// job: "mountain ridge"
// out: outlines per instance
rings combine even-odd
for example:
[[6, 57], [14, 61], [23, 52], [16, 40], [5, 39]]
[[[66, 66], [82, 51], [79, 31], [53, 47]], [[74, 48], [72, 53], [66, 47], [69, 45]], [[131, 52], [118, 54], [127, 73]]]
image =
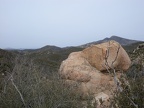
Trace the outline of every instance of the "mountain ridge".
[[85, 48], [90, 46], [94, 44], [98, 44], [112, 40], [114, 40], [121, 44], [123, 46], [125, 46], [140, 42], [144, 42], [144, 41], [135, 40], [123, 38], [124, 37], [114, 36], [110, 36], [112, 37], [107, 37], [101, 40], [91, 42], [77, 46], [72, 46], [62, 47], [51, 45], [46, 45], [42, 47], [35, 49], [16, 49], [10, 48], [12, 49], [3, 49], [6, 50], [14, 51], [23, 52], [34, 52], [49, 51], [54, 52], [58, 51], [62, 51], [63, 49], [67, 49], [75, 47], [80, 48]]
[[85, 48], [93, 44], [98, 44], [112, 40], [114, 40], [118, 42], [119, 43], [124, 46], [136, 43], [140, 42], [144, 42], [142, 41], [136, 40], [124, 38], [123, 37], [112, 35], [114, 36], [104, 38], [104, 39], [96, 41], [91, 42], [77, 46], [72, 46], [62, 47], [62, 48], [57, 46], [51, 45], [47, 45], [36, 50], [44, 49], [42, 50], [46, 49], [44, 50], [49, 49], [50, 49], [53, 50], [51, 49], [56, 50], [60, 50], [69, 48], [76, 47]]
[[116, 36], [112, 36], [109, 38], [107, 37], [101, 40], [96, 41], [85, 44], [78, 46], [79, 47], [84, 48], [88, 47], [93, 44], [98, 44], [112, 40], [114, 40], [118, 42], [122, 45], [125, 46], [126, 45], [128, 45], [139, 42], [142, 42], [137, 40], [127, 39], [122, 37]]

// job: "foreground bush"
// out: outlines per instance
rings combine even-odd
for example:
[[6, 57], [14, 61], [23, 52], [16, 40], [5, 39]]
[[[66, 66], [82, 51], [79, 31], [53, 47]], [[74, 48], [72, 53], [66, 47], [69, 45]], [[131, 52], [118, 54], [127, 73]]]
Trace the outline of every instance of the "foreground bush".
[[47, 79], [47, 75], [42, 73], [39, 71], [37, 71], [37, 65], [36, 67], [33, 63], [26, 59], [20, 59], [22, 60], [16, 62], [16, 64], [12, 73], [8, 73], [5, 77], [3, 81], [2, 83], [1, 81], [1, 86], [2, 90], [0, 92], [0, 108], [80, 108], [82, 107], [82, 103], [80, 100], [80, 96], [78, 95], [73, 95], [73, 91], [71, 87], [67, 87], [64, 85], [62, 80], [59, 80], [57, 76], [55, 78], [53, 75], [53, 80], [51, 79], [52, 80]]
[[144, 77], [143, 75], [144, 71], [144, 67], [140, 64], [133, 64], [127, 73], [127, 75], [125, 75], [121, 76], [120, 80], [121, 82], [121, 86], [123, 90], [122, 92], [117, 92], [114, 94], [114, 98], [113, 103], [115, 107], [116, 108], [144, 108]]
[[[58, 75], [54, 71], [54, 75], [49, 73], [41, 67], [33, 63], [33, 61], [26, 58], [21, 57], [16, 60], [14, 68], [12, 72], [7, 72], [6, 75], [0, 83], [0, 108], [83, 108], [83, 106], [87, 106], [87, 108], [95, 108], [96, 105], [92, 106], [91, 101], [88, 97], [88, 100], [82, 100], [80, 95], [75, 93], [74, 88], [70, 86], [66, 86], [63, 81], [59, 79]], [[141, 62], [138, 64], [133, 64], [127, 73], [127, 75], [124, 75], [120, 78], [121, 84], [123, 91], [114, 93], [114, 98], [112, 101], [112, 106], [115, 108], [144, 108], [144, 67]], [[85, 105], [82, 103], [86, 103]]]

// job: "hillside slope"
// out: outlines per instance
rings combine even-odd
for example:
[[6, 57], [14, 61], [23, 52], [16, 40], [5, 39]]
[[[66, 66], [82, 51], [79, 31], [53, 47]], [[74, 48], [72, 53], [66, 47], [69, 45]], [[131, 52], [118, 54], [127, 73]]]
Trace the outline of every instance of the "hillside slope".
[[82, 45], [81, 45], [78, 47], [85, 48], [93, 44], [98, 44], [112, 40], [114, 40], [118, 42], [122, 45], [129, 45], [134, 43], [141, 42], [137, 40], [133, 40], [120, 37], [116, 36], [112, 36], [109, 38], [105, 38], [101, 40], [97, 41], [96, 41]]

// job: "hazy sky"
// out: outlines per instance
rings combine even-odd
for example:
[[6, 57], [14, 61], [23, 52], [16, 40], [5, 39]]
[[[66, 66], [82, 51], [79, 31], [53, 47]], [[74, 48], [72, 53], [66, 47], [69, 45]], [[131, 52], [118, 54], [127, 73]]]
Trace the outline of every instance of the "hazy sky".
[[38, 48], [42, 47], [46, 45], [54, 45], [62, 47], [67, 46], [74, 46], [79, 45], [90, 42], [99, 40], [114, 35], [120, 36], [126, 38], [141, 40], [144, 40], [144, 0], [0, 0], [0, 48]]

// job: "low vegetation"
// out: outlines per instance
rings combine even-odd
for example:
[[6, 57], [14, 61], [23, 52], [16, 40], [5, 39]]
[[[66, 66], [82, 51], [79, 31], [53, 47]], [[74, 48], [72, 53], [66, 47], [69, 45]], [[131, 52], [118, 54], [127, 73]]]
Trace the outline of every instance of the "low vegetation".
[[144, 47], [139, 49], [134, 52], [130, 52], [130, 54], [129, 54], [133, 62], [132, 61], [132, 66], [130, 68], [126, 73], [127, 74], [122, 75], [120, 79], [121, 83], [121, 86], [123, 90], [122, 92], [116, 92], [114, 95], [113, 106], [115, 106], [115, 108], [144, 108]]
[[[8, 63], [10, 69], [4, 68], [8, 70], [7, 71], [5, 70], [5, 75], [2, 75], [0, 81], [0, 108], [81, 108], [85, 106], [88, 108], [95, 108], [96, 106], [91, 104], [91, 98], [83, 99], [82, 98], [80, 94], [75, 94], [75, 90], [74, 87], [70, 86], [66, 86], [64, 82], [60, 79], [58, 74], [57, 73], [60, 63], [60, 62], [66, 58], [70, 52], [78, 51], [82, 49], [79, 48], [75, 49], [75, 48], [68, 49], [70, 50], [65, 49], [64, 51], [60, 51], [54, 54], [50, 53], [49, 54], [42, 52], [36, 53], [30, 52], [32, 53], [27, 53], [27, 55], [21, 54], [17, 54], [17, 57], [9, 55], [7, 59], [3, 57], [4, 62], [2, 62], [0, 66], [4, 66], [4, 63]], [[121, 84], [121, 86], [123, 90], [122, 92], [116, 92], [114, 93], [114, 97], [111, 101], [111, 105], [115, 108], [144, 108], [144, 49], [141, 49], [133, 53], [130, 50], [129, 54], [133, 62], [133, 63], [130, 69], [120, 78]], [[1, 54], [0, 58], [2, 61], [2, 55], [4, 54]], [[50, 59], [47, 59], [49, 55]], [[7, 62], [10, 60], [12, 62]], [[40, 54], [43, 53], [42, 55]]]
[[139, 70], [140, 68], [136, 66], [135, 68], [135, 66], [130, 69], [132, 73], [131, 74], [129, 73], [126, 75], [121, 76], [120, 80], [121, 82], [122, 92], [116, 92], [114, 95], [113, 106], [116, 106], [113, 108], [143, 108], [144, 106], [144, 68], [143, 70]]
[[37, 69], [36, 65], [33, 64], [32, 61], [28, 61], [28, 60], [24, 58], [19, 61], [17, 61], [12, 73], [8, 73], [7, 77], [4, 78], [2, 85], [1, 83], [2, 89], [0, 92], [0, 108], [45, 108], [67, 108], [68, 105], [71, 108], [77, 107], [77, 108], [81, 107], [81, 103], [80, 105], [79, 102], [80, 97], [77, 95], [73, 96], [72, 91], [70, 87], [64, 87], [63, 81], [59, 80], [58, 77], [59, 76], [54, 75], [52, 80], [47, 79], [47, 75], [41, 72], [42, 71], [36, 71], [41, 69]]

